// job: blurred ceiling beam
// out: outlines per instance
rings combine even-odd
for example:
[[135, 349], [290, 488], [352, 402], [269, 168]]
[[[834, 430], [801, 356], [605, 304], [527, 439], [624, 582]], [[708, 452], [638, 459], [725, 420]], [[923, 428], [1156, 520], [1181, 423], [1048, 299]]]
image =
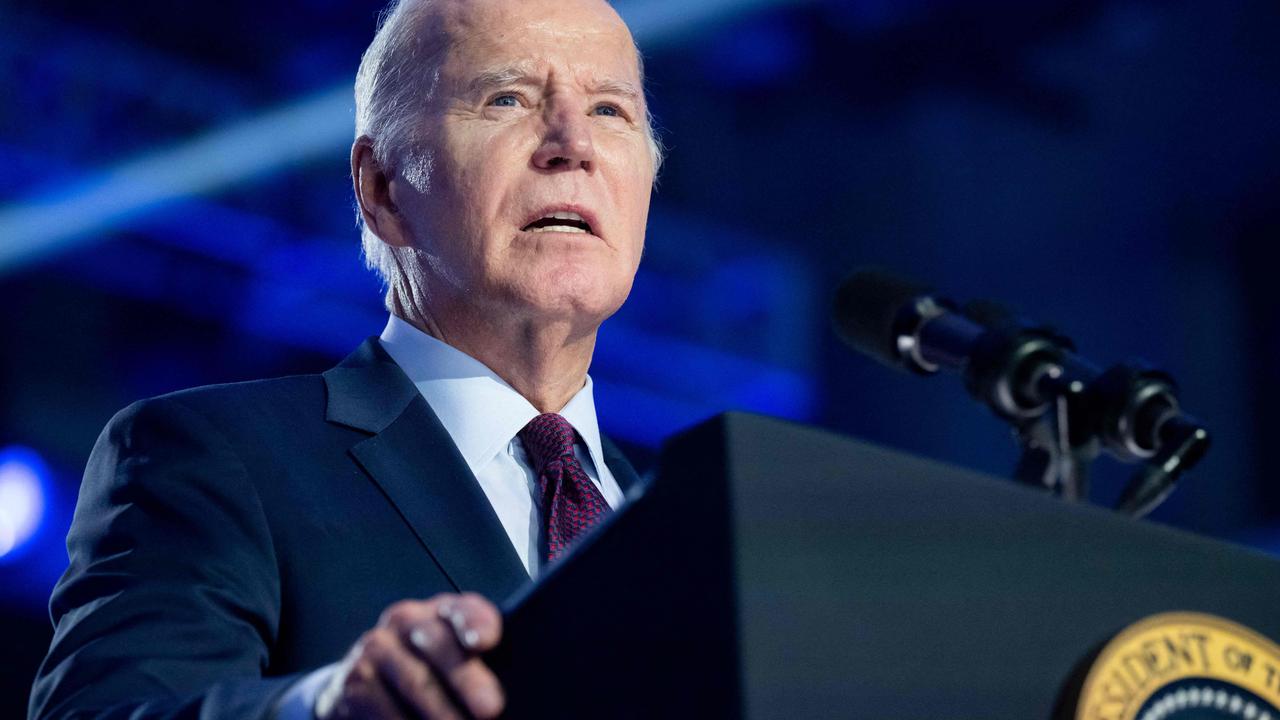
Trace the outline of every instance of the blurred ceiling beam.
[[[67, 185], [41, 191], [0, 209], [0, 276], [80, 245], [103, 241], [114, 228], [168, 202], [191, 196], [211, 193], [335, 152], [351, 138], [353, 105], [350, 83], [343, 84], [253, 117], [215, 129], [189, 141], [150, 152]], [[659, 47], [667, 40], [684, 39], [691, 33], [746, 13], [774, 6], [800, 3], [806, 0], [704, 0], [694, 4], [683, 0], [633, 0], [615, 5], [632, 26], [638, 43], [647, 47]]]
[[0, 248], [0, 275], [70, 248], [106, 239], [109, 230], [165, 203], [190, 196], [210, 193], [332, 152], [351, 136], [352, 101], [350, 88], [344, 85], [258, 116], [217, 129], [191, 141], [149, 153], [66, 186], [54, 188], [0, 210], [0, 236], [7, 240]]
[[0, 24], [4, 29], [0, 50], [0, 67], [22, 69], [6, 80], [18, 83], [20, 75], [30, 79], [33, 75], [42, 86], [86, 88], [110, 93], [118, 98], [141, 102], [148, 111], [158, 110], [200, 121], [248, 108], [252, 86], [241, 80], [183, 58], [149, 48], [136, 42], [51, 19], [31, 12], [11, 11], [0, 7]]

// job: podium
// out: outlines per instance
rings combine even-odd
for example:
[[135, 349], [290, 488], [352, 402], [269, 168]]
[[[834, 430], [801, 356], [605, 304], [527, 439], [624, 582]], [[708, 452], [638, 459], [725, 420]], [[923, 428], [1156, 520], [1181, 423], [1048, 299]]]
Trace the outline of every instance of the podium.
[[657, 476], [642, 493], [507, 608], [505, 641], [490, 659], [509, 693], [509, 718], [877, 718], [1071, 718], [1081, 677], [1100, 648], [1120, 630], [1151, 614], [1173, 611], [1209, 612], [1280, 640], [1280, 560], [1094, 507], [1067, 504], [1024, 486], [782, 421], [728, 413], [672, 439], [661, 455]]

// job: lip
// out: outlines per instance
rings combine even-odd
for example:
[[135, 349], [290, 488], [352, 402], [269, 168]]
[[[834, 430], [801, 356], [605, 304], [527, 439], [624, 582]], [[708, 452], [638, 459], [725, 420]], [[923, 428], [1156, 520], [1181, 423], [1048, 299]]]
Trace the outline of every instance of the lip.
[[603, 238], [597, 214], [590, 209], [580, 205], [572, 204], [547, 204], [528, 214], [518, 227], [523, 233], [525, 227], [534, 222], [555, 212], [570, 212], [578, 214], [592, 229], [586, 234], [593, 237]]

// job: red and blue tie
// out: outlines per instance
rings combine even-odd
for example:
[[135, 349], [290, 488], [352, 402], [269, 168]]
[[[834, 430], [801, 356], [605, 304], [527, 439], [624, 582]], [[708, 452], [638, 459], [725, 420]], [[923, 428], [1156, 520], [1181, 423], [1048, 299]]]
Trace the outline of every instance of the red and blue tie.
[[519, 436], [537, 474], [542, 525], [545, 547], [544, 562], [553, 561], [566, 552], [575, 540], [597, 524], [611, 511], [600, 491], [590, 479], [575, 455], [576, 432], [567, 420], [554, 412], [536, 416], [520, 431]]

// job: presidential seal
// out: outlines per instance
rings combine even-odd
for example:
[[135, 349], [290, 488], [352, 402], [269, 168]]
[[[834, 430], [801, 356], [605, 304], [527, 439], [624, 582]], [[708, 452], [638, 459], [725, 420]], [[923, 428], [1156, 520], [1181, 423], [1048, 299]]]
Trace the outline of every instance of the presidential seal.
[[1085, 678], [1077, 705], [1075, 720], [1280, 720], [1280, 645], [1236, 623], [1204, 613], [1176, 612], [1151, 616], [1123, 630], [1103, 648]]

